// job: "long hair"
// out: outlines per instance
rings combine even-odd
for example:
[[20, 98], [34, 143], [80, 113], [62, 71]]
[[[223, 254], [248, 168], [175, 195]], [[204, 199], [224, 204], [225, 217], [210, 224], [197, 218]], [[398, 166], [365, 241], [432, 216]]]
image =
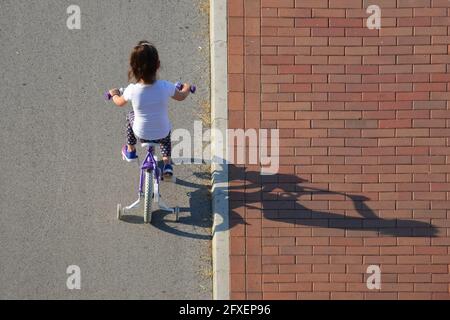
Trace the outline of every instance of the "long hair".
[[130, 68], [128, 74], [129, 81], [133, 78], [138, 82], [142, 80], [143, 81], [148, 84], [152, 84], [156, 81], [156, 77], [157, 71], [160, 67], [160, 63], [158, 51], [154, 45], [147, 41], [140, 41], [137, 46], [135, 46], [130, 56]]

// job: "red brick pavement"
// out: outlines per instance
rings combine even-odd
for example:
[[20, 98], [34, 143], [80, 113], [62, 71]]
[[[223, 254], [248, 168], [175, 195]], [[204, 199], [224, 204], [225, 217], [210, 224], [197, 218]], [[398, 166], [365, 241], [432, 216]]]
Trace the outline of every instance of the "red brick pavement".
[[[231, 298], [240, 299], [449, 299], [450, 229], [450, 125], [449, 88], [450, 1], [444, 0], [372, 0], [369, 4], [378, 4], [382, 11], [382, 29], [370, 31], [366, 26], [368, 0], [228, 0], [229, 88], [229, 128], [278, 128], [280, 132], [280, 173], [274, 176], [259, 176], [259, 166], [233, 166], [230, 170], [230, 218]], [[368, 265], [379, 265], [382, 273], [382, 290], [369, 290], [366, 285]]]

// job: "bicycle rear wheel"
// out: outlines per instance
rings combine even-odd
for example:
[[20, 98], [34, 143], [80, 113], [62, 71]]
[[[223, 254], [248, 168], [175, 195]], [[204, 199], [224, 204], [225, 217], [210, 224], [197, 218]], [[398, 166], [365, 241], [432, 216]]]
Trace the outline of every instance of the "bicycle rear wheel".
[[144, 223], [151, 223], [152, 217], [152, 213], [153, 193], [154, 193], [153, 186], [153, 172], [149, 171], [145, 171], [145, 180], [144, 201]]

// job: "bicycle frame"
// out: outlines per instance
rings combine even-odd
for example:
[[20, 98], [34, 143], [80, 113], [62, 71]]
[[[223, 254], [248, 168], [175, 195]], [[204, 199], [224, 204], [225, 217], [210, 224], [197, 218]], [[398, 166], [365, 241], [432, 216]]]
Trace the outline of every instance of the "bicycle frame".
[[155, 176], [154, 177], [156, 182], [159, 184], [161, 176], [160, 171], [157, 164], [157, 159], [154, 155], [154, 148], [153, 146], [149, 146], [147, 153], [147, 155], [143, 162], [141, 166], [140, 173], [140, 179], [139, 194], [143, 194], [144, 190], [143, 191], [145, 175], [145, 171], [147, 171], [151, 173], [154, 172]]
[[137, 208], [140, 204], [144, 196], [144, 186], [145, 174], [147, 170], [150, 174], [154, 174], [154, 187], [154, 200], [156, 203], [159, 199], [159, 186], [160, 178], [159, 169], [157, 163], [157, 159], [154, 155], [154, 147], [149, 145], [148, 149], [147, 154], [144, 160], [140, 166], [140, 171], [139, 190], [138, 199], [134, 203], [129, 206], [124, 208], [124, 212]]
[[126, 213], [131, 210], [139, 207], [144, 197], [144, 187], [145, 175], [146, 173], [153, 174], [153, 202], [157, 205], [157, 209], [168, 212], [176, 214], [176, 221], [178, 221], [179, 207], [173, 208], [168, 207], [161, 199], [159, 189], [160, 183], [162, 179], [162, 175], [158, 166], [158, 160], [154, 153], [155, 149], [152, 143], [148, 148], [147, 154], [144, 160], [140, 166], [139, 192], [138, 199], [134, 203], [129, 206], [122, 209], [121, 207], [117, 210], [123, 210], [123, 213]]

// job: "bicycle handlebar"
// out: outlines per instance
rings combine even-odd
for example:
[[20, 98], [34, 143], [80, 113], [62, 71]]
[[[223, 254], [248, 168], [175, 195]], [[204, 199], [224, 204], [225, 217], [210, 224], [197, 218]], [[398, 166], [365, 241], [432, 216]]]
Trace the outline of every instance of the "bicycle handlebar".
[[[180, 91], [183, 90], [184, 86], [182, 83], [178, 82], [175, 84], [176, 88]], [[197, 89], [195, 85], [192, 85], [190, 89], [190, 91], [193, 95], [194, 94], [196, 93], [196, 89]]]
[[[114, 97], [108, 92], [110, 91], [108, 91], [104, 93], [104, 96], [105, 100], [110, 100]], [[177, 90], [181, 91], [182, 90], [184, 86], [182, 83], [178, 82], [175, 85], [177, 89]], [[193, 94], [195, 94], [197, 89], [195, 85], [192, 85], [190, 91]], [[119, 89], [120, 95], [123, 95], [125, 89], [124, 88], [121, 88]]]
[[[108, 91], [104, 93], [104, 96], [105, 100], [110, 100], [114, 97], [108, 92], [110, 91]], [[124, 88], [120, 88], [119, 90], [120, 94], [120, 96], [122, 96], [124, 91]]]

